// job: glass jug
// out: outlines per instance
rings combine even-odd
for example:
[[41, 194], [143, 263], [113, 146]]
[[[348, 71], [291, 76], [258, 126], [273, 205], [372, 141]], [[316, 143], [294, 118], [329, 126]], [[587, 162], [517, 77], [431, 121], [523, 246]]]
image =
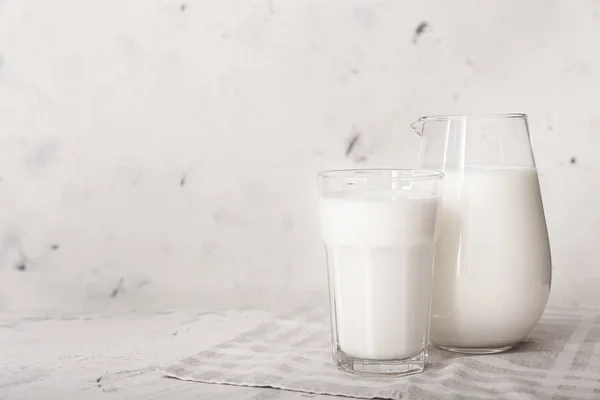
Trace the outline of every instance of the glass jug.
[[421, 136], [419, 155], [421, 167], [443, 170], [445, 174], [439, 222], [439, 231], [434, 264], [430, 339], [433, 344], [445, 350], [475, 354], [489, 354], [508, 350], [522, 341], [533, 329], [544, 311], [549, 295], [551, 280], [551, 260], [549, 243], [537, 172], [532, 151], [526, 114], [503, 114], [476, 116], [430, 116], [421, 118], [410, 126]]

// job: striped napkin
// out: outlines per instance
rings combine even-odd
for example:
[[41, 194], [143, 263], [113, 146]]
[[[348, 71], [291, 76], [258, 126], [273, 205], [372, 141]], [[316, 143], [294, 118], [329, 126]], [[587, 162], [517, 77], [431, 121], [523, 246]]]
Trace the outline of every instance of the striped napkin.
[[305, 393], [335, 395], [368, 399], [445, 399], [449, 398], [470, 399], [527, 399], [531, 398], [558, 399], [600, 399], [600, 308], [550, 308], [527, 340], [516, 349], [499, 355], [471, 356], [450, 353], [432, 349], [429, 362], [423, 374], [394, 379], [355, 376], [338, 371], [333, 363], [327, 310], [320, 308], [301, 309], [268, 321], [233, 339], [220, 344], [211, 349], [183, 359], [161, 371], [167, 377], [207, 383], [280, 389]]

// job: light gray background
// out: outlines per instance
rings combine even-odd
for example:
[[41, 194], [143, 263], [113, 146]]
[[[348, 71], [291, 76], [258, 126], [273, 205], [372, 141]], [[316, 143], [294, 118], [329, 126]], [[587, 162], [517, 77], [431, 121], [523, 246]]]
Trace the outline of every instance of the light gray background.
[[[600, 233], [599, 174], [600, 1], [537, 1], [213, 0], [170, 1], [166, 0], [0, 0], [0, 308], [216, 308], [236, 306], [266, 306], [310, 299], [326, 290], [324, 261], [315, 219], [315, 173], [323, 168], [362, 166], [409, 166], [418, 139], [407, 126], [421, 115], [436, 113], [528, 112], [555, 261], [552, 302], [565, 305], [600, 302], [600, 271], [597, 253]], [[360, 138], [347, 158], [347, 143], [357, 134]], [[423, 21], [428, 25], [419, 36], [414, 32]]]

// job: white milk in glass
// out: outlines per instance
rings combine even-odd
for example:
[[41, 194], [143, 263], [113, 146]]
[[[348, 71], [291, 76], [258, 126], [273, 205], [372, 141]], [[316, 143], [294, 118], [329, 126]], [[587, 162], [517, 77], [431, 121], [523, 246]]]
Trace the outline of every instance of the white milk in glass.
[[321, 228], [327, 251], [330, 287], [334, 312], [332, 316], [333, 330], [339, 347], [346, 355], [357, 358], [380, 360], [402, 359], [415, 356], [426, 347], [426, 340], [429, 323], [431, 274], [437, 199], [432, 196], [398, 192], [379, 192], [355, 193], [346, 192], [320, 199]]
[[549, 295], [551, 275], [550, 266], [550, 253], [537, 173], [534, 168], [504, 167], [466, 168], [464, 173], [446, 171], [440, 221], [440, 233], [436, 251], [434, 268], [431, 339], [436, 344], [449, 347], [466, 347], [497, 348], [514, 345], [524, 339], [532, 330], [543, 312]]

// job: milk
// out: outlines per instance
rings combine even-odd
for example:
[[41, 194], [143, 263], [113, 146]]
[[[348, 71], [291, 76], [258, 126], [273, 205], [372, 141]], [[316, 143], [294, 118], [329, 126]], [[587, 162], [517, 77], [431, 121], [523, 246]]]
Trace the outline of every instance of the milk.
[[400, 192], [381, 192], [362, 194], [343, 193], [335, 197], [325, 197], [320, 203], [322, 235], [326, 245], [329, 269], [333, 333], [339, 347], [346, 355], [357, 358], [379, 360], [396, 360], [415, 356], [425, 348], [429, 322], [432, 257], [437, 203], [435, 198]]
[[469, 168], [463, 173], [447, 171], [444, 180], [444, 191], [441, 212], [439, 241], [436, 248], [433, 285], [431, 341], [441, 346], [461, 348], [500, 348], [517, 344], [531, 332], [543, 312], [549, 295], [551, 276], [550, 252], [537, 173], [534, 168], [499, 167], [495, 168]]

